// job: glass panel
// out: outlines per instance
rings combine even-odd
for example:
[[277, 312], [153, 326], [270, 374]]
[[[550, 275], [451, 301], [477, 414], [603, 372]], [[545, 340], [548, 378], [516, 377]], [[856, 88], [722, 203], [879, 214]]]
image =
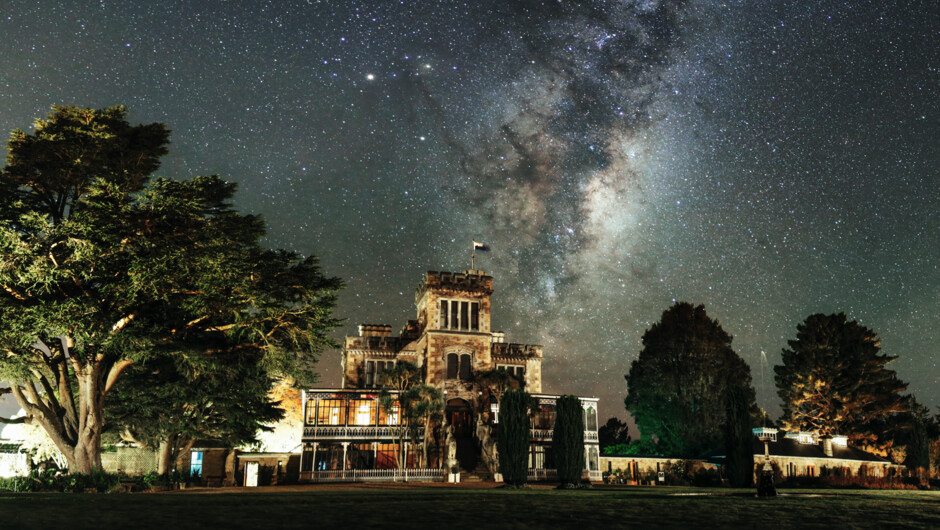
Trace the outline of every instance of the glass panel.
[[376, 469], [393, 469], [397, 468], [397, 444], [378, 444], [375, 466]]
[[378, 408], [379, 425], [387, 426], [392, 425], [398, 425], [399, 405], [396, 400], [392, 405], [391, 411], [387, 411], [383, 406]]
[[371, 399], [366, 400], [354, 400], [350, 402], [350, 412], [351, 416], [350, 420], [350, 424], [354, 425], [365, 426], [374, 425], [375, 417], [375, 401]]
[[465, 301], [460, 303], [461, 307], [461, 314], [460, 329], [464, 330], [469, 329], [469, 303]]
[[366, 361], [365, 374], [365, 387], [370, 387], [374, 386], [375, 381], [376, 363], [373, 361]]
[[308, 399], [306, 406], [306, 423], [311, 425], [316, 423], [316, 418], [317, 400], [313, 399]]
[[460, 355], [459, 378], [462, 380], [467, 381], [471, 379], [471, 356], [467, 354]]
[[440, 329], [448, 329], [448, 300], [440, 300]]
[[471, 305], [471, 325], [470, 329], [475, 330], [479, 330], [479, 303], [473, 302]]
[[553, 428], [554, 418], [554, 407], [551, 405], [541, 405], [537, 415], [535, 423], [536, 423], [535, 428], [543, 430], [548, 430]]
[[459, 303], [454, 302], [449, 305], [451, 309], [450, 314], [451, 314], [450, 325], [451, 329], [455, 329], [458, 327], [459, 319]]
[[203, 466], [203, 459], [204, 453], [201, 451], [192, 451], [191, 454], [191, 461], [190, 474], [193, 476], [202, 476]]
[[446, 379], [456, 379], [458, 374], [458, 355], [450, 352], [447, 356]]
[[363, 444], [349, 444], [347, 454], [347, 469], [373, 469], [375, 465], [375, 455], [371, 443]]
[[597, 412], [593, 407], [589, 407], [586, 411], [585, 429], [589, 431], [597, 431]]
[[317, 423], [319, 425], [333, 426], [345, 425], [346, 403], [342, 400], [334, 399], [320, 401], [318, 408]]

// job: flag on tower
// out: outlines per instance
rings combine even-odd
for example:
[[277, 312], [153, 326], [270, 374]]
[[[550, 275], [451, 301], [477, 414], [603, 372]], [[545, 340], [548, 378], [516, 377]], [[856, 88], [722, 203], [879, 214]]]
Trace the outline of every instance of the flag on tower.
[[486, 244], [475, 241], [473, 241], [473, 246], [474, 250], [489, 251], [490, 247]]

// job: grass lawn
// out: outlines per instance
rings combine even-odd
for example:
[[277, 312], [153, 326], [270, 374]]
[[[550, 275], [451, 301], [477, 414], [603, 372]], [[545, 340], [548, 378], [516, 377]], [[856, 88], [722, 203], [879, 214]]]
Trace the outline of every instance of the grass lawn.
[[270, 528], [332, 529], [342, 525], [347, 528], [556, 528], [605, 528], [714, 527], [775, 529], [784, 528], [940, 528], [940, 492], [900, 491], [789, 490], [776, 499], [756, 499], [746, 490], [679, 488], [608, 488], [601, 486], [590, 490], [568, 491], [551, 490], [453, 489], [442, 487], [379, 488], [352, 490], [314, 489], [307, 491], [241, 491], [237, 493], [214, 493], [210, 490], [157, 494], [0, 494], [0, 529], [27, 528], [159, 528], [164, 529], [217, 528], [251, 529]]

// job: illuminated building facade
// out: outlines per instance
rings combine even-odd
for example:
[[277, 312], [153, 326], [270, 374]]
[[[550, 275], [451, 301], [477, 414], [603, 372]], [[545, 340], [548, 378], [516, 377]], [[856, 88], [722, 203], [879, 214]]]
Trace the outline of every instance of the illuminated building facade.
[[[551, 475], [552, 461], [550, 448], [556, 395], [543, 394], [541, 381], [543, 353], [542, 346], [507, 343], [503, 333], [491, 331], [491, 298], [494, 278], [477, 269], [457, 273], [428, 271], [415, 291], [416, 320], [409, 320], [395, 337], [389, 325], [359, 325], [359, 335], [346, 337], [342, 353], [343, 383], [340, 389], [309, 389], [304, 396], [305, 415], [301, 477], [310, 480], [386, 479], [402, 474], [405, 467], [410, 477], [441, 478], [450, 447], [466, 477], [485, 479], [496, 477], [495, 431], [498, 427], [498, 396], [503, 387], [495, 388], [492, 381], [521, 386], [533, 396], [530, 473], [535, 479]], [[441, 390], [445, 406], [442, 421], [433, 422], [428, 441], [427, 461], [423, 461], [423, 433], [402, 437], [398, 404], [380, 405], [385, 372], [404, 360], [415, 365], [420, 373], [420, 382]], [[597, 398], [581, 398], [585, 422], [585, 471], [599, 479], [597, 433]]]

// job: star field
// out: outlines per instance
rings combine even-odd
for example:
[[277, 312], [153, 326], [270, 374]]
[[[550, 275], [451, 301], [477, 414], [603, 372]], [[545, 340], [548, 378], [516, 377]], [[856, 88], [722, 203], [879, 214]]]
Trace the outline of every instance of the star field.
[[[891, 365], [922, 403], [940, 406], [940, 211], [940, 12], [933, 1], [771, 2], [658, 0], [503, 2], [332, 2], [328, 1], [128, 2], [46, 1], [11, 1], [0, 15], [0, 129], [26, 128], [54, 103], [98, 107], [126, 104], [134, 122], [166, 122], [173, 132], [171, 150], [158, 174], [180, 178], [215, 173], [240, 184], [237, 205], [268, 219], [270, 245], [318, 254], [326, 271], [347, 281], [337, 313], [348, 318], [349, 335], [358, 323], [387, 323], [397, 328], [414, 315], [413, 290], [424, 271], [468, 269], [473, 238], [493, 247], [476, 264], [495, 277], [493, 328], [507, 331], [507, 340], [545, 345], [545, 391], [600, 396], [602, 416], [623, 415], [624, 375], [640, 350], [640, 336], [675, 299], [700, 303], [734, 338], [734, 348], [751, 366], [760, 405], [778, 412], [771, 369], [799, 322], [812, 313], [842, 312], [881, 335], [883, 352], [901, 357]], [[323, 384], [339, 384], [338, 352], [322, 359]]]

